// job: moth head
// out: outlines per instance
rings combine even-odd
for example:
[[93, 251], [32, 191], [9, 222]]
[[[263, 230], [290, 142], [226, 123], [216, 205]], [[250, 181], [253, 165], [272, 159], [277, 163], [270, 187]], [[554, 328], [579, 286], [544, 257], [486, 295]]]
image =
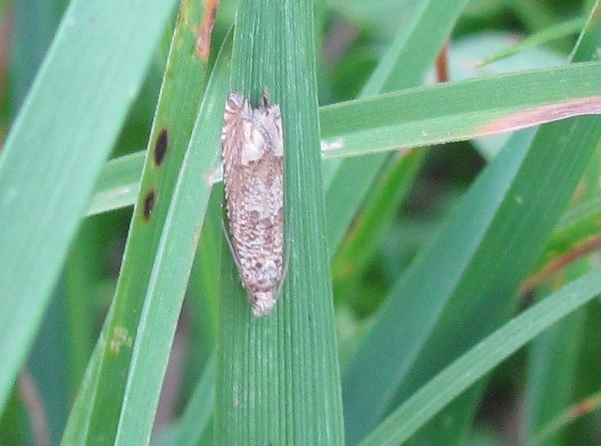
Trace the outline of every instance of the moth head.
[[243, 121], [243, 127], [244, 137], [241, 155], [241, 161], [243, 165], [248, 165], [249, 162], [253, 161], [257, 161], [261, 159], [265, 150], [265, 140], [259, 128], [251, 121]]
[[263, 139], [267, 138], [267, 144], [268, 150], [276, 156], [283, 156], [283, 135], [281, 113], [279, 105], [271, 105], [271, 107], [254, 110], [254, 118], [258, 128], [262, 131]]

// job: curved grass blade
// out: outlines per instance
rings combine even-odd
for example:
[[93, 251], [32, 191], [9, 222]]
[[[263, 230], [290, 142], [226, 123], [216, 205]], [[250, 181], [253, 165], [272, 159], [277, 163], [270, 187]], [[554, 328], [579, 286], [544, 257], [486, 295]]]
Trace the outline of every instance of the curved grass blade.
[[[320, 114], [323, 159], [375, 155], [379, 152], [471, 139], [585, 114], [601, 113], [601, 89], [598, 80], [601, 76], [601, 62], [590, 62], [555, 68], [500, 75], [466, 81], [419, 88], [321, 107]], [[93, 201], [88, 210], [89, 215], [131, 204], [135, 172], [139, 169], [142, 155], [138, 154], [109, 161], [102, 172]], [[494, 97], [490, 96], [489, 91], [495, 91]]]
[[536, 46], [542, 45], [550, 41], [563, 38], [570, 35], [575, 35], [579, 33], [585, 24], [585, 17], [579, 17], [571, 20], [565, 21], [538, 32], [521, 40], [517, 43], [506, 49], [483, 59], [478, 65], [478, 67], [489, 64], [517, 53]]
[[396, 446], [404, 442], [442, 408], [512, 354], [555, 323], [601, 294], [601, 274], [596, 270], [571, 283], [513, 319], [464, 354], [432, 379], [395, 411], [362, 442], [360, 446]]

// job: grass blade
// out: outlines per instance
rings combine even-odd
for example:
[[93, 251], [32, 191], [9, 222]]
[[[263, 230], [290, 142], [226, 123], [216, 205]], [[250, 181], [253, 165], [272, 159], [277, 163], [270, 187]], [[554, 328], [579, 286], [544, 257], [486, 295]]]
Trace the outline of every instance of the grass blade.
[[201, 21], [202, 7], [200, 3], [190, 0], [182, 4], [170, 50], [166, 71], [149, 140], [149, 145], [137, 204], [134, 211], [122, 266], [115, 296], [71, 415], [63, 439], [63, 444], [79, 444], [105, 442], [107, 438], [114, 439], [121, 409], [127, 371], [130, 366], [131, 350], [162, 230], [173, 191], [198, 110], [199, 100], [206, 84], [206, 62], [195, 56], [196, 45], [195, 28]]
[[508, 357], [545, 330], [601, 293], [601, 276], [598, 271], [593, 271], [568, 285], [513, 319], [491, 335], [479, 343], [455, 361], [425, 385], [405, 403], [395, 411], [362, 442], [360, 446], [393, 446], [401, 444], [420, 428], [430, 417]]
[[[501, 153], [481, 176], [429, 247], [424, 250], [394, 289], [388, 302], [381, 309], [377, 321], [346, 372], [344, 381], [346, 417], [355, 420], [353, 442], [369, 429], [369, 418], [373, 426], [388, 409], [440, 370], [441, 365], [454, 359], [509, 315], [515, 302], [512, 298], [524, 274], [535, 261], [572, 192], [601, 136], [601, 118], [587, 116], [550, 124], [541, 128], [529, 151], [525, 151], [523, 143]], [[371, 390], [368, 395], [361, 391], [368, 384], [364, 381], [376, 372], [380, 377], [375, 386], [370, 377]], [[437, 431], [441, 437], [451, 434], [438, 424]], [[461, 328], [470, 326], [469, 335]], [[461, 411], [469, 416], [470, 410]]]
[[145, 150], [116, 158], [107, 162], [104, 167], [95, 186], [95, 191], [89, 204], [86, 215], [89, 216], [128, 206], [134, 204], [139, 194], [140, 180], [146, 154]]
[[322, 137], [325, 141], [324, 158], [372, 154], [378, 151], [391, 150], [470, 139], [502, 133], [574, 116], [601, 113], [601, 62], [586, 62], [563, 67], [502, 75], [454, 83], [441, 84], [434, 87], [425, 87], [324, 107], [321, 114], [323, 128]]
[[227, 39], [212, 72], [210, 81], [203, 99], [170, 204], [154, 261], [139, 322], [123, 399], [123, 406], [115, 442], [116, 445], [137, 445], [147, 443], [150, 437], [163, 379], [189, 276], [212, 186], [210, 179], [215, 167], [222, 126], [222, 112], [228, 85], [228, 68], [230, 43]]
[[75, 0], [69, 6], [38, 76], [6, 140], [0, 163], [0, 228], [0, 287], [3, 291], [0, 303], [0, 335], [4, 341], [0, 345], [0, 407], [4, 406], [8, 394], [37, 329], [79, 223], [96, 178], [118, 134], [128, 109], [135, 97], [174, 2], [170, 0], [148, 9], [143, 1], [87, 1]]
[[270, 315], [259, 319], [252, 318], [246, 296], [242, 289], [229, 252], [225, 256], [217, 346], [217, 372], [215, 426], [215, 444], [256, 444], [343, 445], [339, 376], [328, 259], [324, 236], [325, 228], [319, 137], [316, 77], [315, 72], [314, 5], [312, 1], [280, 0], [247, 0], [240, 2], [235, 30], [231, 88], [243, 93], [255, 103], [264, 88], [268, 88], [273, 102], [281, 105], [285, 142], [286, 253], [289, 260], [288, 273], [282, 296]]
[[[452, 29], [467, 1], [463, 0], [421, 0], [413, 5], [412, 14], [399, 32], [387, 53], [382, 59], [360, 97], [368, 97], [376, 94], [420, 85], [435, 61], [437, 56], [449, 37]], [[326, 207], [328, 213], [327, 222], [330, 252], [334, 252], [342, 240], [363, 200], [372, 186], [388, 155], [384, 154], [342, 161], [327, 184]], [[324, 131], [328, 128], [324, 124]]]

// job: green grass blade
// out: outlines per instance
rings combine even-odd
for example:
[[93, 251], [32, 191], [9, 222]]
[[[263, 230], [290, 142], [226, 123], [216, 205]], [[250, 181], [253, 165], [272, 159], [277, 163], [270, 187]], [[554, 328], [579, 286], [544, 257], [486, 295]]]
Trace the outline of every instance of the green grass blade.
[[588, 62], [563, 67], [502, 75], [454, 83], [441, 84], [433, 87], [425, 87], [323, 107], [321, 115], [323, 128], [322, 137], [325, 141], [324, 158], [353, 156], [371, 154], [378, 151], [429, 145], [438, 143], [471, 139], [511, 131], [577, 115], [601, 113], [601, 62]]
[[[578, 372], [578, 357], [581, 352], [577, 346], [583, 341], [585, 312], [579, 311], [564, 318], [549, 329], [536, 339], [528, 355], [528, 369], [527, 376], [528, 384], [526, 388], [524, 416], [524, 444], [529, 444], [547, 424], [572, 403], [574, 383]], [[545, 445], [561, 444], [559, 436], [547, 441]], [[556, 366], [561, 363], [561, 367]]]
[[334, 295], [338, 299], [345, 299], [356, 286], [376, 250], [381, 235], [390, 224], [398, 210], [399, 203], [413, 184], [427, 151], [422, 149], [416, 149], [402, 155], [386, 169], [374, 190], [372, 198], [355, 220], [344, 243], [337, 252], [333, 264]]
[[[423, 0], [413, 5], [413, 13], [399, 32], [391, 46], [361, 94], [362, 98], [381, 93], [420, 85], [435, 61], [437, 56], [447, 40], [456, 21], [467, 2], [466, 0]], [[339, 245], [353, 218], [371, 187], [388, 156], [383, 154], [361, 158], [345, 160], [341, 162], [336, 171], [327, 184], [326, 205], [330, 252], [334, 251]], [[328, 128], [324, 125], [324, 131]]]
[[[65, 320], [62, 316], [63, 302], [60, 297], [65, 287], [59, 284], [54, 292], [29, 352], [25, 370], [20, 373], [14, 394], [16, 399], [22, 396], [25, 382], [32, 386], [44, 403], [46, 417], [36, 429], [27, 422], [21, 426], [17, 423], [9, 423], [13, 431], [32, 431], [34, 439], [28, 443], [43, 442], [45, 436], [50, 437], [46, 440], [53, 444], [58, 442], [66, 419], [69, 406], [68, 377], [68, 368], [53, 359], [63, 356], [67, 351], [65, 340]], [[8, 89], [2, 91], [7, 97], [2, 101], [3, 121], [12, 121], [23, 103], [27, 94], [42, 63], [67, 5], [62, 0], [40, 1], [33, 0], [11, 3], [8, 16], [2, 17], [3, 51], [10, 51], [10, 66], [4, 66], [3, 71], [8, 69], [9, 73]], [[2, 416], [9, 421], [13, 415], [9, 412], [16, 406], [9, 403]], [[4, 429], [0, 434], [3, 442], [11, 443], [7, 433]], [[8, 41], [4, 40], [7, 35], [5, 26], [9, 23], [12, 31]], [[0, 17], [4, 11], [4, 4], [1, 8]], [[72, 243], [71, 252], [75, 249]]]
[[313, 9], [313, 1], [282, 0], [248, 0], [240, 2], [235, 31], [232, 67], [232, 89], [243, 93], [255, 103], [264, 88], [270, 89], [272, 102], [280, 104], [284, 129], [285, 149], [286, 254], [288, 271], [282, 295], [271, 314], [259, 319], [253, 318], [229, 251], [225, 257], [217, 346], [217, 370], [215, 428], [215, 445], [256, 444], [343, 445], [343, 437], [340, 389], [329, 267], [325, 242], [325, 223], [319, 140]]
[[[66, 408], [71, 408], [72, 398], [76, 394], [84, 375], [94, 346], [97, 333], [96, 319], [98, 308], [98, 299], [92, 298], [98, 294], [104, 279], [104, 265], [97, 260], [102, 257], [104, 253], [103, 249], [107, 231], [114, 230], [114, 218], [110, 215], [85, 220], [70, 250], [68, 259], [63, 272], [61, 288], [66, 336], [61, 341], [63, 348], [67, 350], [69, 377]], [[57, 430], [57, 434], [62, 435], [64, 424]], [[82, 296], [91, 296], [91, 299], [82, 299]], [[61, 437], [53, 443], [58, 444]]]
[[139, 194], [140, 180], [146, 154], [145, 150], [116, 158], [107, 162], [102, 170], [95, 187], [95, 191], [89, 204], [85, 215], [89, 216], [128, 206], [134, 204]]
[[206, 63], [196, 56], [196, 36], [194, 31], [200, 23], [202, 15], [202, 4], [191, 0], [183, 2], [173, 38], [165, 75], [149, 141], [149, 147], [137, 204], [134, 211], [123, 262], [113, 304], [107, 318], [63, 437], [63, 444], [93, 444], [114, 439], [121, 409], [126, 378], [130, 363], [132, 346], [167, 212], [183, 158], [198, 111], [199, 100], [206, 84]]
[[[325, 159], [373, 154], [378, 152], [471, 139], [584, 114], [601, 112], [601, 62], [590, 62], [556, 68], [494, 76], [473, 80], [414, 89], [326, 106], [320, 109], [320, 120], [322, 128], [322, 155]], [[103, 171], [88, 211], [89, 215], [114, 209], [131, 204], [136, 190], [136, 175], [141, 167], [142, 152], [108, 162]]]
[[[511, 155], [500, 154], [498, 159], [521, 174], [509, 181], [498, 174], [497, 159], [492, 164], [488, 175], [482, 177], [431, 246], [414, 263], [383, 309], [366, 342], [347, 371], [345, 383], [348, 387], [349, 409], [345, 412], [348, 418], [356, 408], [364, 408], [354, 416], [361, 418], [362, 411], [385, 413], [387, 406], [393, 403], [392, 389], [404, 380], [412, 368], [411, 384], [417, 385], [434, 372], [443, 358], [451, 359], [478, 338], [478, 333], [488, 333], [511, 309], [512, 295], [528, 268], [536, 258], [587, 162], [591, 152], [599, 139], [601, 122], [595, 117], [584, 117], [575, 122], [554, 123], [546, 127], [522, 163], [515, 165], [519, 153], [515, 147]], [[378, 397], [373, 385], [368, 395], [361, 393], [362, 383], [370, 374], [379, 373], [378, 387], [382, 390]], [[425, 352], [417, 359], [426, 337], [430, 338]], [[448, 304], [449, 314], [439, 314], [448, 300], [455, 304]], [[481, 277], [488, 277], [486, 289], [482, 287]], [[471, 337], [459, 327], [470, 326]], [[490, 196], [495, 189], [504, 195]], [[353, 405], [358, 397], [362, 406]], [[430, 332], [439, 318], [435, 331]], [[376, 341], [379, 348], [371, 347]], [[555, 149], [548, 153], [554, 143]]]
[[163, 379], [189, 276], [212, 186], [210, 178], [214, 170], [220, 144], [221, 130], [223, 122], [222, 113], [229, 82], [228, 69], [230, 46], [229, 39], [225, 44], [212, 72], [211, 78], [201, 105], [190, 141], [172, 197], [155, 257], [138, 327], [123, 399], [123, 406], [115, 442], [116, 446], [146, 444], [150, 437]]
[[[484, 251], [475, 258], [462, 283], [455, 292], [412, 370], [407, 381], [392, 405], [397, 405], [412, 391], [439, 371], [442, 364], [449, 363], [493, 330], [516, 309], [515, 290], [540, 255], [540, 243], [546, 244], [551, 231], [590, 162], [592, 154], [598, 146], [601, 135], [601, 117], [588, 116], [543, 126], [538, 133], [520, 172], [521, 180], [516, 182], [517, 190], [508, 192], [526, 200], [513, 206], [509, 197], [507, 209], [514, 208], [507, 219], [500, 213], [498, 225], [492, 225], [489, 240], [483, 244]], [[451, 435], [459, 441], [460, 435], [472, 422], [483, 387], [479, 382], [419, 432], [414, 440], [419, 441], [428, 438], [438, 441], [448, 441]], [[594, 59], [600, 41], [601, 23], [593, 17], [598, 16], [598, 8], [592, 12], [590, 20], [578, 44], [573, 60], [579, 62]], [[475, 281], [485, 277], [494, 278], [493, 282], [485, 281], [487, 287], [475, 286]], [[450, 412], [456, 415], [452, 427], [445, 422]], [[520, 189], [529, 191], [532, 196], [531, 201], [525, 197]], [[545, 153], [551, 146], [561, 149], [556, 153]], [[470, 327], [469, 334], [456, 327]], [[504, 293], [507, 299], [498, 299]]]
[[[12, 13], [14, 18], [14, 32], [10, 54], [10, 72], [11, 78], [10, 87], [12, 112], [16, 114], [22, 104], [32, 85], [33, 81], [48, 50], [64, 12], [66, 4], [63, 0], [39, 1], [33, 1], [15, 2]], [[0, 14], [4, 12], [4, 4], [1, 8]]]
[[393, 446], [401, 444], [406, 440], [434, 414], [508, 357], [552, 325], [591, 300], [601, 293], [601, 276], [598, 271], [593, 271], [571, 283], [513, 319], [491, 335], [476, 345], [427, 383], [406, 402], [396, 410], [362, 442], [360, 446]]
[[[456, 288], [458, 279], [475, 251], [506, 191], [506, 184], [510, 182], [525, 155], [525, 148], [529, 141], [527, 135], [519, 134], [515, 139], [515, 147], [511, 154], [505, 150], [481, 176], [431, 244], [420, 253], [394, 289], [363, 345], [347, 368], [343, 377], [345, 416], [349, 426], [355, 428], [346, 434], [350, 444], [357, 444], [363, 435], [376, 426], [392, 400], [401, 381], [405, 378], [409, 368], [414, 361], [452, 291]], [[375, 372], [379, 379], [370, 385], [370, 392], [364, 392], [368, 380]], [[479, 208], [475, 217], [465, 218], [473, 213], [473, 208]], [[380, 348], [372, 347], [376, 342], [379, 338]], [[391, 352], [395, 352], [393, 359]]]
[[530, 48], [544, 44], [552, 40], [564, 38], [570, 35], [575, 35], [581, 31], [585, 23], [584, 17], [579, 17], [574, 19], [562, 22], [556, 25], [551, 26], [531, 36], [526, 37], [514, 45], [502, 51], [485, 58], [480, 62], [479, 66], [485, 65], [515, 54]]
[[456, 20], [467, 2], [462, 0], [449, 1], [445, 2], [438, 0], [421, 0], [414, 3], [411, 9], [410, 16], [402, 26], [363, 89], [360, 97], [368, 97], [379, 93], [392, 91], [420, 85], [435, 58], [448, 38]]
[[5, 143], [0, 163], [0, 227], [0, 287], [3, 291], [0, 303], [0, 335], [3, 341], [0, 345], [0, 407], [4, 406], [9, 391], [38, 326], [97, 176], [117, 136], [128, 109], [135, 97], [174, 2], [166, 1], [147, 9], [142, 1], [76, 1], [70, 4], [46, 59]]
[[[570, 419], [579, 417], [578, 411], [573, 407], [571, 411], [565, 409], [591, 391], [583, 384], [590, 380], [595, 383], [599, 361], [598, 355], [583, 351], [582, 346], [597, 344], [592, 339], [597, 333], [596, 327], [586, 323], [587, 320], [598, 320], [592, 308], [587, 307], [561, 321], [537, 339], [529, 353], [524, 407], [523, 436], [525, 444], [543, 444], [547, 446], [571, 443], [576, 444], [585, 444], [586, 429], [582, 429], [575, 436], [565, 428]], [[600, 205], [598, 179], [601, 163], [601, 146], [598, 146], [570, 203], [570, 211], [565, 213], [560, 221], [543, 258], [548, 271], [561, 264], [566, 265], [567, 261], [577, 258], [576, 252], [583, 256], [587, 246], [599, 244], [599, 231], [598, 222]], [[574, 262], [552, 278], [542, 289], [555, 288], [580, 276], [590, 270], [595, 261], [595, 256], [589, 261]], [[590, 357], [596, 364], [590, 362], [581, 367], [582, 357]], [[561, 413], [571, 412], [569, 417], [563, 418]], [[595, 384], [592, 391], [598, 390]], [[547, 278], [552, 272], [547, 271]]]
[[[344, 381], [346, 418], [354, 421], [354, 435], [348, 441], [356, 441], [393, 405], [396, 399], [401, 399], [440, 370], [440, 365], [452, 360], [508, 316], [512, 308], [513, 296], [524, 274], [536, 259], [586, 165], [601, 136], [601, 117], [581, 117], [543, 126], [527, 154], [523, 146], [503, 151], [479, 179], [429, 247], [423, 251], [394, 289], [388, 302], [381, 308], [379, 316], [370, 333], [347, 370]], [[360, 390], [367, 386], [366, 379], [376, 373], [380, 377], [376, 385], [370, 380], [371, 391], [366, 394]], [[439, 437], [451, 434], [438, 425]], [[462, 327], [470, 327], [469, 335]]]
[[215, 397], [216, 362], [214, 356], [208, 362], [202, 376], [197, 385], [193, 393], [179, 422], [177, 438], [174, 444], [180, 446], [193, 446], [198, 445], [208, 425], [214, 409]]

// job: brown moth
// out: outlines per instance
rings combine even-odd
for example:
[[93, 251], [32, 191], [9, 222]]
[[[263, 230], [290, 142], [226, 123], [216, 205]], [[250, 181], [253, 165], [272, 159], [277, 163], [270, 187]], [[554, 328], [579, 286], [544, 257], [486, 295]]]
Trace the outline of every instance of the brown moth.
[[253, 109], [249, 102], [241, 93], [229, 92], [226, 102], [221, 143], [224, 168], [223, 176], [230, 243], [242, 283], [249, 295], [253, 315], [259, 317], [268, 314], [276, 302], [283, 273], [283, 225], [284, 185], [283, 180], [284, 154], [282, 121], [279, 105], [269, 105], [268, 91], [264, 91], [260, 108]]

